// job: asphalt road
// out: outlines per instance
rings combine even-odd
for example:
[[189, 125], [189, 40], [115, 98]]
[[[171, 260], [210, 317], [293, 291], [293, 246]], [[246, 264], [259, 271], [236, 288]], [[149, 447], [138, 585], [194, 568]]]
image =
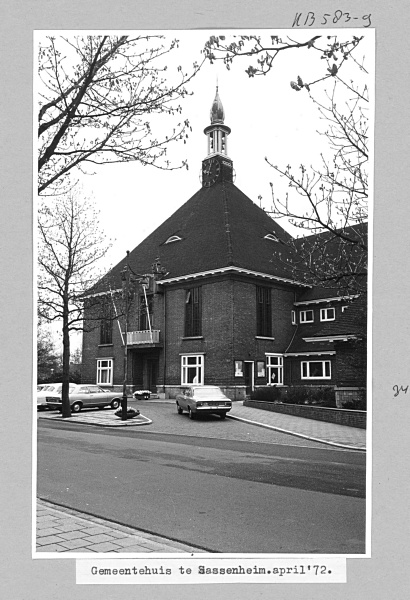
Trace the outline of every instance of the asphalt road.
[[[38, 495], [45, 499], [174, 539], [199, 546], [212, 552], [237, 553], [338, 553], [359, 554], [364, 552], [365, 516], [365, 459], [364, 454], [306, 445], [306, 441], [281, 434], [289, 443], [272, 442], [272, 432], [231, 420], [207, 419], [192, 422], [184, 415], [177, 415], [172, 405], [150, 405], [149, 412], [141, 407], [141, 412], [154, 419], [153, 426], [112, 430], [39, 420], [38, 435]], [[212, 430], [214, 437], [207, 435]]]

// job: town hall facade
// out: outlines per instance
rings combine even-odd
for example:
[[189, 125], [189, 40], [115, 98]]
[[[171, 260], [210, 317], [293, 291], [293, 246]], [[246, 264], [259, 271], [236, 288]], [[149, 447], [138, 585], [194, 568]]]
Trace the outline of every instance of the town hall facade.
[[243, 399], [259, 386], [332, 386], [350, 398], [366, 384], [364, 371], [356, 368], [355, 351], [365, 352], [366, 314], [365, 294], [341, 294], [335, 289], [312, 286], [296, 279], [292, 267], [291, 236], [234, 185], [233, 165], [228, 153], [229, 128], [225, 123], [224, 110], [217, 90], [211, 110], [211, 124], [204, 129], [208, 146], [202, 165], [202, 186], [192, 197], [109, 272], [85, 298], [85, 329], [83, 339], [82, 382], [116, 387], [123, 383], [125, 363], [127, 384], [134, 390], [146, 389], [172, 399], [181, 387], [190, 383], [217, 385], [233, 400]]

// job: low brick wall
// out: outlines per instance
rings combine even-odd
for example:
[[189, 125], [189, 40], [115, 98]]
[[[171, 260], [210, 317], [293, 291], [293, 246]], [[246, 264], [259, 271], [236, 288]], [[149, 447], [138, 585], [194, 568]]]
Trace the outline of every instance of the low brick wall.
[[252, 400], [244, 400], [244, 406], [247, 406], [259, 409], [316, 420], [322, 421], [359, 428], [366, 429], [367, 415], [366, 411], [362, 411], [319, 407], [293, 404], [285, 404]]

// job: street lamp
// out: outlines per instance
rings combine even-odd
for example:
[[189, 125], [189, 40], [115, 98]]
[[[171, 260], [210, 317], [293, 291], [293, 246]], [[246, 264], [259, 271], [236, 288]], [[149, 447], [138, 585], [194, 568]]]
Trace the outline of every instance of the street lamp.
[[147, 276], [134, 273], [129, 264], [129, 251], [127, 251], [126, 262], [121, 274], [124, 302], [124, 315], [125, 319], [124, 330], [124, 346], [123, 369], [123, 387], [121, 405], [121, 420], [127, 420], [127, 384], [128, 362], [128, 329], [129, 311], [131, 296], [133, 290], [130, 290], [130, 284], [139, 284], [147, 280]]
[[123, 371], [123, 386], [121, 406], [121, 420], [127, 420], [127, 380], [128, 358], [128, 346], [127, 342], [128, 332], [128, 323], [129, 301], [129, 285], [130, 281], [129, 274], [129, 268], [128, 261], [129, 251], [127, 251], [127, 261], [125, 266], [121, 273], [121, 277], [123, 290], [125, 323], [124, 328], [124, 348]]

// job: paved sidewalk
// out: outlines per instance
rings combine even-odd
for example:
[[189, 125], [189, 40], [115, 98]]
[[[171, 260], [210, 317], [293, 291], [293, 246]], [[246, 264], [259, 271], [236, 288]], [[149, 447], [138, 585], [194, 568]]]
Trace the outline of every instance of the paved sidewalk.
[[59, 506], [44, 500], [37, 499], [36, 526], [36, 553], [70, 552], [81, 553], [133, 553], [205, 553], [205, 550], [118, 524], [113, 522], [85, 514], [75, 510]]
[[311, 440], [342, 448], [362, 451], [366, 451], [366, 430], [358, 428], [330, 423], [263, 410], [251, 407], [243, 406], [242, 402], [233, 402], [232, 409], [227, 416], [231, 418], [239, 420]]

